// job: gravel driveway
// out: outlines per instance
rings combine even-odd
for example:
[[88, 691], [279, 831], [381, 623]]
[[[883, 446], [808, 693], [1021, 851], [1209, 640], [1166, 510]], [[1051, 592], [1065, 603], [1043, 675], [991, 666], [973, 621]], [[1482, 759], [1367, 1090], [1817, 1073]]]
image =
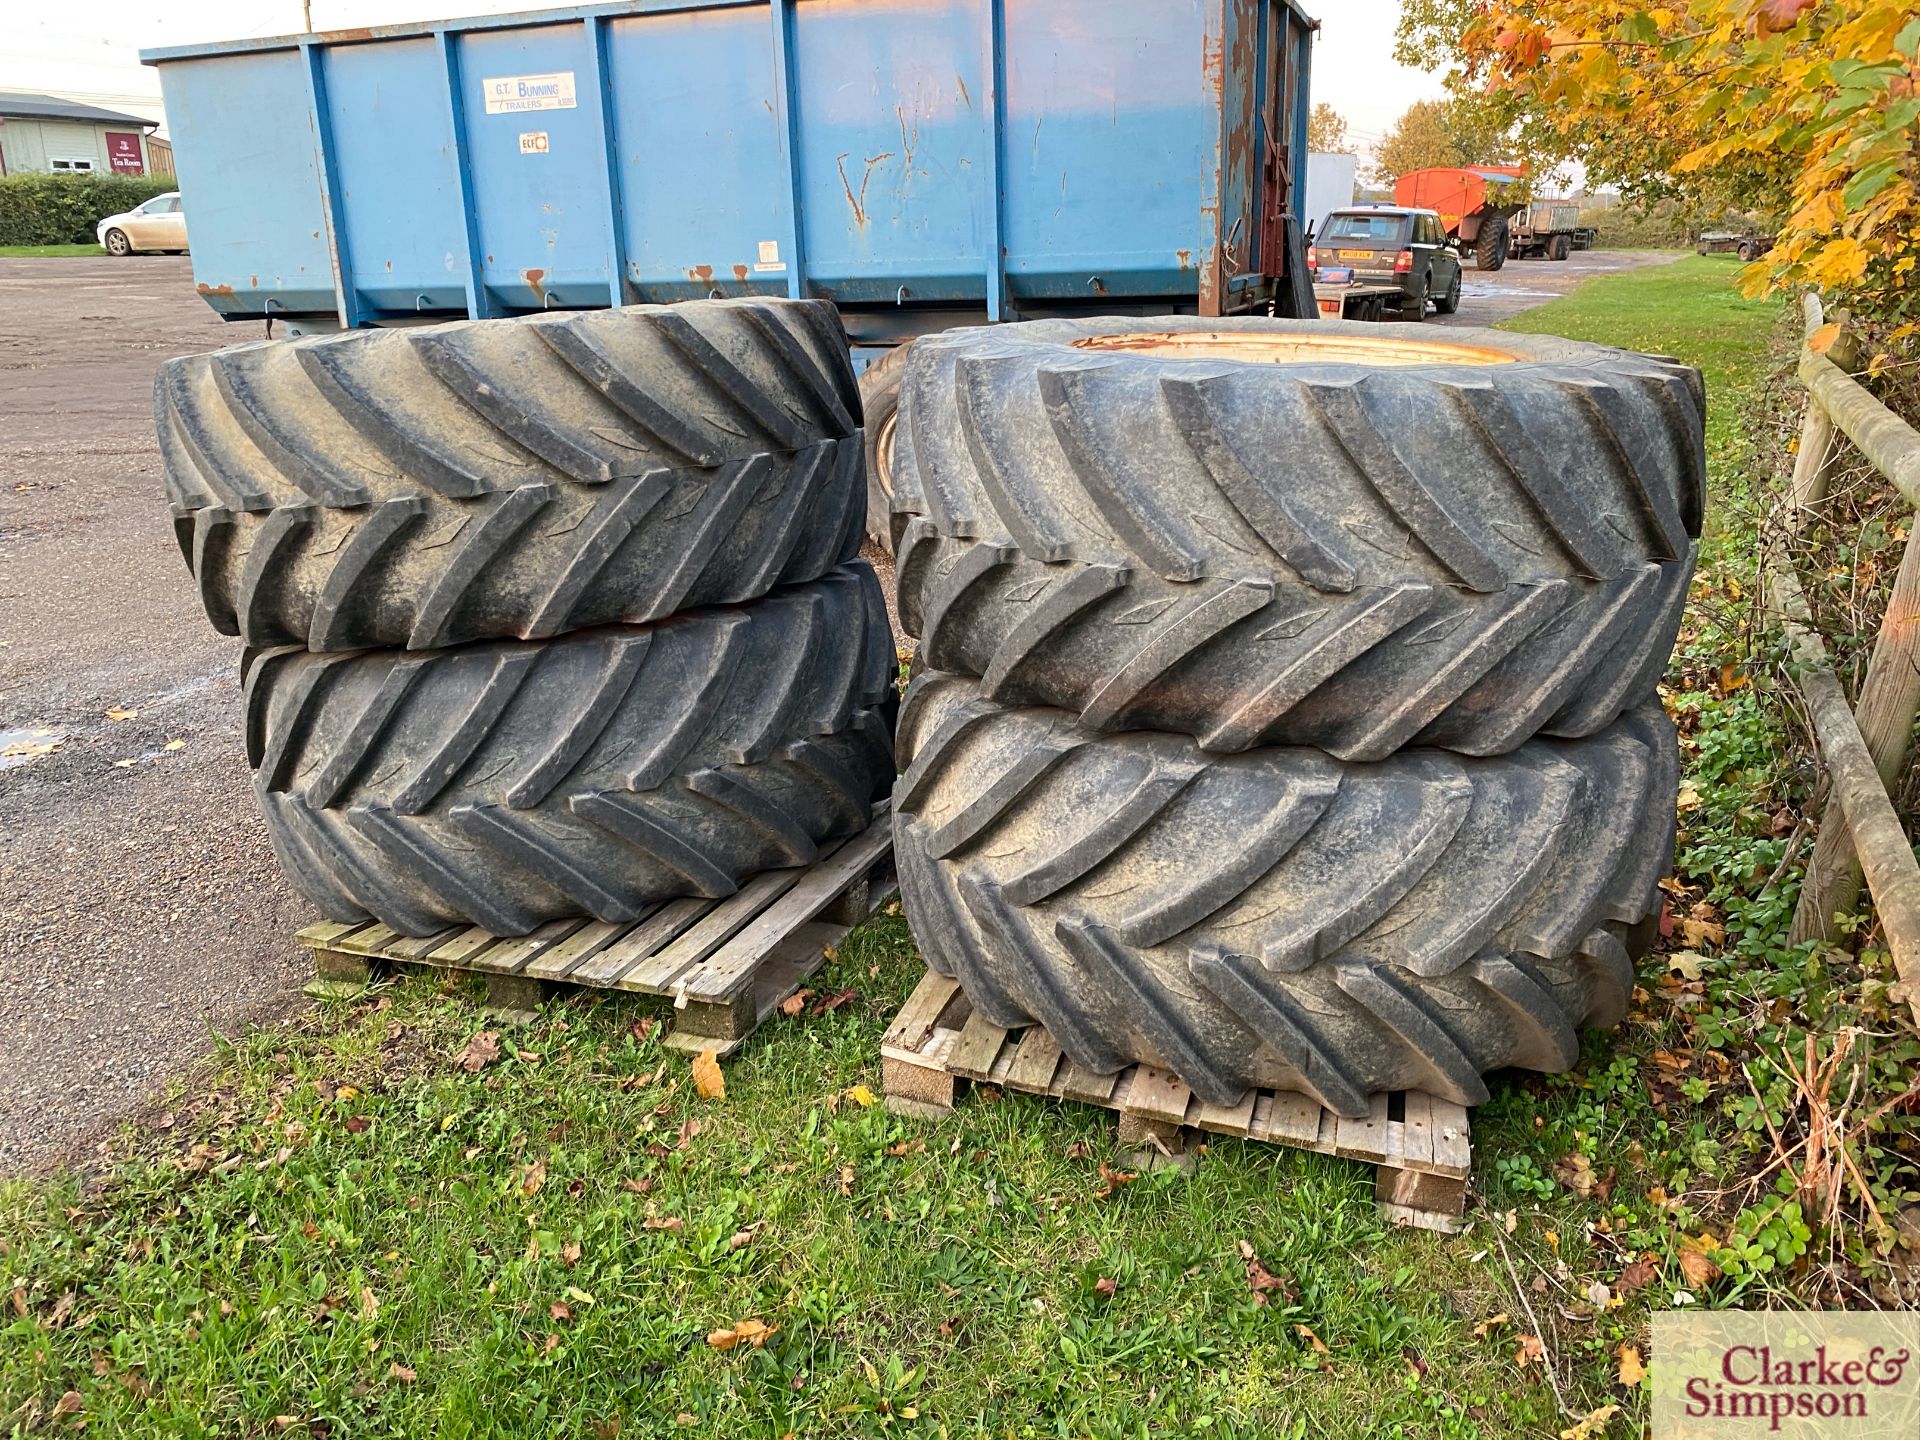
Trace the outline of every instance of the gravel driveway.
[[305, 976], [290, 935], [312, 917], [281, 881], [252, 802], [241, 742], [237, 666], [241, 645], [209, 628], [171, 534], [152, 429], [150, 382], [160, 360], [257, 337], [259, 325], [223, 326], [195, 293], [186, 258], [0, 260], [0, 664], [0, 747], [56, 748], [0, 761], [0, 1175], [75, 1156], [225, 1029], [289, 1011]]

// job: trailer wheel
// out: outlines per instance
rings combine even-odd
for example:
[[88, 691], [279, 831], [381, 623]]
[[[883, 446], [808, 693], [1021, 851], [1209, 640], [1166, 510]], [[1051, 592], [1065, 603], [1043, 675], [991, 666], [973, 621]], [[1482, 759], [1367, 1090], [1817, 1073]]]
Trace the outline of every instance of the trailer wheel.
[[1491, 272], [1501, 270], [1509, 257], [1509, 227], [1505, 216], [1489, 216], [1480, 226], [1475, 243], [1475, 260], [1478, 270]]
[[673, 896], [726, 896], [750, 873], [811, 862], [821, 841], [862, 831], [894, 777], [891, 740], [895, 658], [883, 599], [871, 567], [858, 560], [813, 583], [783, 589], [743, 607], [694, 611], [653, 627], [602, 627], [543, 642], [491, 641], [417, 655], [390, 649], [317, 655], [295, 646], [255, 653], [244, 679], [247, 739], [257, 794], [279, 860], [292, 884], [334, 921], [376, 919], [410, 936], [473, 923], [501, 935], [522, 934], [549, 919], [585, 914], [610, 923], [638, 918], [647, 904]]
[[1459, 328], [1419, 338], [1335, 322], [1158, 317], [1030, 322], [949, 332], [917, 340], [902, 388], [894, 481], [897, 616], [935, 670], [981, 677], [991, 698], [1066, 708], [1096, 730], [1154, 729], [1192, 735], [1215, 753], [1275, 744], [1311, 744], [1345, 759], [1380, 759], [1411, 743], [1498, 754], [1536, 734], [1588, 735], [1655, 693], [1684, 605], [1701, 510], [1703, 439], [1698, 373], [1674, 362], [1556, 339]]
[[648, 621], [694, 606], [750, 600], [777, 585], [815, 579], [858, 552], [865, 508], [859, 399], [837, 313], [823, 301], [724, 300], [347, 333], [250, 344], [164, 363], [155, 379], [156, 424], [178, 539], [215, 627], [257, 646], [299, 642], [318, 652], [380, 645], [424, 649], [505, 636], [535, 639], [597, 624]]
[[1551, 241], [1549, 253], [1551, 259], [1555, 261], [1564, 261], [1568, 259], [1573, 248], [1570, 238], [1565, 235], [1555, 235]]
[[1671, 723], [1651, 700], [1589, 740], [1531, 742], [1509, 757], [1473, 760], [1417, 749], [1368, 766], [1343, 765], [1312, 749], [1274, 748], [1223, 758], [1164, 734], [1093, 735], [1058, 710], [996, 706], [964, 679], [928, 672], [909, 689], [898, 737], [906, 771], [894, 790], [896, 861], [903, 900], [928, 964], [959, 979], [982, 1018], [1006, 1028], [1038, 1021], [1072, 1061], [1101, 1075], [1138, 1061], [1172, 1071], [1206, 1103], [1236, 1105], [1250, 1086], [1303, 1091], [1343, 1116], [1363, 1116], [1377, 1093], [1420, 1088], [1470, 1106], [1488, 1098], [1482, 1075], [1504, 1066], [1560, 1072], [1579, 1059], [1578, 1026], [1618, 1024], [1634, 986], [1633, 958], [1647, 949], [1673, 847], [1678, 755]]
[[1741, 241], [1736, 248], [1737, 258], [1744, 263], [1749, 262], [1753, 259], [1753, 245], [1747, 241]]
[[891, 544], [890, 520], [893, 489], [893, 450], [901, 380], [912, 341], [902, 343], [871, 365], [859, 376], [859, 387], [865, 420], [866, 496], [866, 534], [873, 543], [886, 550]]
[[133, 253], [129, 239], [122, 230], [115, 228], [109, 230], [104, 238], [104, 247], [109, 254], [117, 258], [125, 258]]

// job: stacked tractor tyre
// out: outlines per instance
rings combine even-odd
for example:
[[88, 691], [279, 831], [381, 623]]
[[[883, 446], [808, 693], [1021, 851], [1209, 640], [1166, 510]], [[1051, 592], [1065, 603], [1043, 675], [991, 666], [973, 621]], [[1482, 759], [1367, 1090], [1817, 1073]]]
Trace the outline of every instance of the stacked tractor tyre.
[[1363, 1116], [1377, 1093], [1412, 1088], [1472, 1105], [1496, 1068], [1565, 1069], [1577, 1058], [1579, 1026], [1617, 1023], [1655, 926], [1674, 836], [1677, 746], [1656, 694], [1681, 616], [1700, 528], [1704, 463], [1700, 377], [1672, 361], [1559, 340], [1457, 330], [1444, 340], [1371, 324], [1159, 319], [1045, 322], [952, 332], [916, 341], [905, 369], [892, 445], [892, 520], [901, 625], [919, 639], [919, 669], [902, 708], [894, 822], [901, 890], [922, 951], [996, 1025], [1044, 1024], [1071, 1060], [1100, 1073], [1140, 1061], [1173, 1072], [1206, 1101], [1232, 1105], [1253, 1085], [1304, 1092], [1341, 1115]]
[[156, 418], [177, 538], [215, 628], [242, 637], [248, 759], [275, 850], [290, 881], [332, 921], [376, 920], [412, 937], [471, 923], [510, 936], [567, 915], [625, 922], [668, 897], [728, 895], [756, 871], [808, 863], [824, 842], [862, 830], [893, 779], [894, 649], [878, 580], [857, 554], [867, 509], [860, 404], [839, 319], [826, 303], [746, 300], [447, 324], [246, 345], [166, 363], [155, 382]]

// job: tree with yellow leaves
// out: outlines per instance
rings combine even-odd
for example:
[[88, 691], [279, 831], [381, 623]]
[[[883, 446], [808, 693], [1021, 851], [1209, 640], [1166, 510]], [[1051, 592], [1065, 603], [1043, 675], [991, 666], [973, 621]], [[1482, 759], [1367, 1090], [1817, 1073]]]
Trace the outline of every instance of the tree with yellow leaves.
[[1404, 59], [1454, 63], [1453, 87], [1503, 104], [1536, 149], [1583, 163], [1592, 184], [1616, 184], [1630, 199], [1669, 196], [1772, 212], [1782, 218], [1778, 244], [1742, 278], [1749, 293], [1810, 283], [1868, 313], [1896, 319], [1920, 314], [1920, 19], [1911, 0], [1687, 0], [1649, 7], [1630, 0], [1404, 0], [1399, 52]]

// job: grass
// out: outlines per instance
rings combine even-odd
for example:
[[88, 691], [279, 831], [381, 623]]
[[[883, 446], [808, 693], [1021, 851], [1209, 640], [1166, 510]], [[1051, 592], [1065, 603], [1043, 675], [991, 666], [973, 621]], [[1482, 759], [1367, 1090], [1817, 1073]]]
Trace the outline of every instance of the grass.
[[[1692, 260], [1600, 279], [1514, 325], [1679, 354], [1708, 373], [1710, 483], [1727, 502], [1673, 681], [1693, 792], [1674, 897], [1689, 963], [1650, 958], [1632, 1019], [1567, 1077], [1501, 1077], [1475, 1120], [1477, 1209], [1459, 1238], [1385, 1229], [1362, 1166], [1237, 1141], [1215, 1141], [1194, 1173], [1128, 1175], [1105, 1111], [978, 1094], [939, 1126], [894, 1117], [874, 1100], [879, 1035], [918, 975], [905, 922], [891, 915], [855, 933], [815, 984], [843, 1003], [776, 1020], [728, 1067], [726, 1096], [703, 1101], [639, 1001], [553, 1004], [475, 1073], [459, 1062], [482, 1023], [460, 983], [416, 976], [229, 1044], [173, 1095], [170, 1114], [130, 1131], [111, 1170], [0, 1184], [0, 1427], [85, 1423], [92, 1434], [954, 1436], [1553, 1436], [1587, 1415], [1625, 1430], [1644, 1423], [1644, 1383], [1619, 1384], [1622, 1364], [1645, 1353], [1647, 1315], [1685, 1290], [1703, 1305], [1755, 1304], [1808, 1271], [1795, 1224], [1776, 1205], [1744, 1231], [1721, 1195], [1752, 1158], [1761, 1123], [1710, 1051], [1759, 1058], [1778, 1006], [1821, 1013], [1863, 965], [1784, 949], [1781, 883], [1759, 884], [1784, 847], [1751, 799], [1785, 764], [1784, 730], [1751, 685], [1713, 688], [1729, 644], [1721, 553], [1738, 556], [1768, 444], [1763, 414], [1779, 307], [1738, 300], [1720, 262]], [[1279, 1282], [1252, 1289], [1242, 1243]], [[747, 1320], [769, 1331], [721, 1349]]]
[[101, 246], [96, 244], [83, 244], [18, 245], [0, 246], [0, 258], [48, 258], [101, 257], [106, 253]]

